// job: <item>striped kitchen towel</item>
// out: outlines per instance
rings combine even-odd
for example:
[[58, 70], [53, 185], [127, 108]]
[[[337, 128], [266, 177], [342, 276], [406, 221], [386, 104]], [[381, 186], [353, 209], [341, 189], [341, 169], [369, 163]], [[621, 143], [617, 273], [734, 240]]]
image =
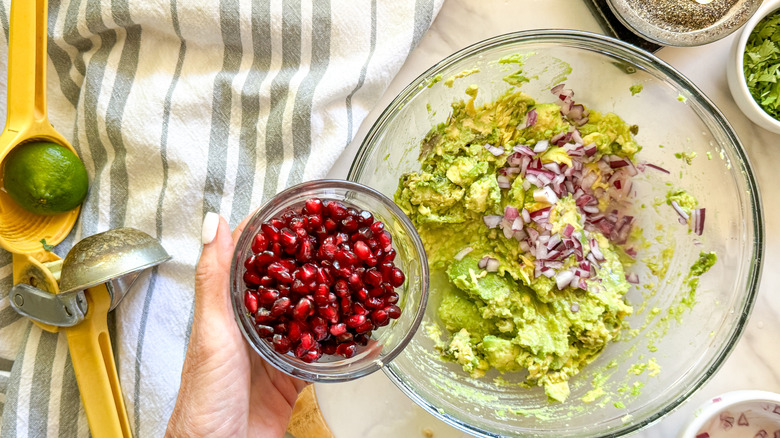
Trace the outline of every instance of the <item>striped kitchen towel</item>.
[[[110, 228], [131, 226], [157, 237], [173, 258], [143, 277], [110, 318], [122, 387], [135, 437], [161, 437], [176, 398], [193, 310], [194, 267], [199, 256], [201, 221], [207, 211], [221, 212], [233, 226], [286, 186], [325, 175], [435, 17], [444, 0], [49, 0], [48, 85], [49, 115], [54, 126], [73, 144], [86, 164], [92, 185], [75, 230], [54, 250], [63, 258], [75, 241]], [[64, 336], [44, 332], [11, 310], [7, 295], [11, 285], [11, 256], [0, 250], [0, 437], [88, 436], [88, 430]], [[9, 0], [0, 0], [0, 59], [2, 72], [7, 62]], [[0, 79], [0, 101], [5, 101], [5, 76]]]

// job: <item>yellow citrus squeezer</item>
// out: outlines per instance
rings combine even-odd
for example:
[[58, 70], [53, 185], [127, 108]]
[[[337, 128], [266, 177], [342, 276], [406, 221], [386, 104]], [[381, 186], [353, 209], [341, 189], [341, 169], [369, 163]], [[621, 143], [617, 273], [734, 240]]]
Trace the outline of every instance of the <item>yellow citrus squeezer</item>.
[[74, 371], [92, 435], [97, 438], [130, 437], [131, 433], [107, 327], [107, 312], [117, 306], [141, 271], [171, 258], [157, 241], [141, 231], [125, 228], [91, 236], [75, 244], [64, 261], [44, 248], [43, 241], [48, 245], [57, 245], [68, 235], [78, 218], [79, 208], [54, 216], [38, 216], [19, 207], [2, 188], [2, 162], [12, 149], [29, 141], [51, 141], [77, 152], [49, 123], [46, 105], [47, 23], [47, 0], [12, 0], [10, 17], [7, 119], [5, 128], [0, 137], [0, 246], [13, 254], [13, 275], [14, 285], [9, 294], [12, 307], [19, 313], [30, 318], [45, 330], [55, 332], [61, 329], [66, 333]]

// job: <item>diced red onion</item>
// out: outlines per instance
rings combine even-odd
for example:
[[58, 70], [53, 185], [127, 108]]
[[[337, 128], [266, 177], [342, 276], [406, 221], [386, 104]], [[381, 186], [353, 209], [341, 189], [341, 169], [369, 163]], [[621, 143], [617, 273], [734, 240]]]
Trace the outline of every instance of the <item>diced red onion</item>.
[[633, 272], [626, 275], [626, 281], [629, 283], [633, 284], [637, 284], [639, 283], [639, 279], [638, 274], [637, 274]]
[[467, 246], [458, 252], [454, 257], [454, 259], [459, 261], [463, 259], [466, 255], [472, 251], [473, 251], [473, 247]]
[[567, 224], [564, 228], [562, 233], [566, 238], [571, 237], [571, 236], [575, 229], [573, 225], [569, 224]]
[[562, 83], [557, 85], [551, 89], [551, 93], [555, 95], [559, 95], [564, 88], [565, 87], [565, 83]]
[[685, 221], [687, 222], [689, 216], [675, 200], [672, 200], [670, 204], [681, 218]]
[[515, 219], [519, 217], [519, 212], [517, 208], [509, 205], [505, 207], [504, 214], [504, 218], [510, 221], [514, 221]]
[[502, 216], [493, 215], [483, 216], [483, 220], [485, 224], [488, 228], [496, 228], [502, 220]]
[[575, 277], [575, 275], [572, 271], [568, 270], [558, 272], [555, 276], [556, 284], [559, 290], [563, 290]]
[[705, 216], [705, 208], [698, 208], [691, 211], [691, 225], [695, 234], [702, 235], [704, 226]]
[[530, 156], [534, 156], [536, 154], [535, 153], [529, 146], [525, 145], [517, 145], [513, 147], [514, 151], [524, 155]]
[[527, 114], [526, 127], [534, 126], [537, 120], [537, 112], [536, 108], [532, 108]]
[[511, 184], [507, 175], [498, 175], [496, 178], [498, 186], [503, 189], [507, 189], [511, 188]]
[[522, 230], [524, 226], [523, 219], [520, 217], [516, 217], [512, 223], [511, 227], [513, 231], [518, 231]]
[[478, 267], [481, 269], [485, 269], [490, 258], [489, 256], [484, 256], [478, 263]]
[[649, 167], [667, 174], [669, 174], [671, 173], [667, 170], [663, 168], [653, 164], [649, 163], [645, 163], [645, 167]]
[[530, 223], [531, 221], [531, 219], [529, 211], [525, 208], [523, 208], [521, 212], [521, 214], [522, 218], [525, 223]]
[[573, 313], [577, 313], [580, 309], [580, 307], [578, 303], [573, 303], [570, 308], [571, 312]]
[[549, 146], [549, 141], [547, 140], [540, 140], [534, 145], [533, 150], [536, 154], [541, 153], [547, 150]]
[[597, 146], [594, 142], [590, 144], [584, 146], [584, 151], [587, 156], [592, 156], [596, 154], [598, 150]]
[[489, 258], [487, 261], [486, 265], [485, 270], [489, 272], [497, 272], [499, 267], [499, 262], [498, 260], [493, 258]]
[[495, 156], [500, 156], [504, 154], [506, 152], [504, 148], [499, 147], [488, 144], [483, 145], [489, 152]]

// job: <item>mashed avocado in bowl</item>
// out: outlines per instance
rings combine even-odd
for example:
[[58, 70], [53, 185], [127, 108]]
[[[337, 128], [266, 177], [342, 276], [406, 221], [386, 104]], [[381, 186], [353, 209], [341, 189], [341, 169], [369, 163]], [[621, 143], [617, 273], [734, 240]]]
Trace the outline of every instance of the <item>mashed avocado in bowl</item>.
[[626, 434], [644, 427], [677, 406], [717, 370], [738, 339], [754, 300], [764, 242], [760, 206], [749, 164], [734, 133], [714, 106], [688, 81], [655, 57], [608, 38], [576, 32], [538, 31], [496, 37], [448, 57], [405, 89], [371, 129], [350, 172], [350, 179], [369, 184], [393, 198], [414, 223], [424, 243], [431, 269], [429, 302], [422, 328], [401, 356], [385, 372], [414, 401], [444, 421], [474, 435], [582, 437]]

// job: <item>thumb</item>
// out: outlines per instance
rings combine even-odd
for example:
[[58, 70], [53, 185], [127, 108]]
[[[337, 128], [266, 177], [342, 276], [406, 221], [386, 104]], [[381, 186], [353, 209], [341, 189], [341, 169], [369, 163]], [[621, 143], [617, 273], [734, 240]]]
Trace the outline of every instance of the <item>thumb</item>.
[[204, 311], [220, 313], [231, 319], [232, 312], [230, 304], [229, 283], [230, 268], [234, 247], [229, 227], [225, 219], [212, 212], [208, 212], [204, 218], [202, 235], [203, 249], [195, 272], [195, 296], [196, 316]]

